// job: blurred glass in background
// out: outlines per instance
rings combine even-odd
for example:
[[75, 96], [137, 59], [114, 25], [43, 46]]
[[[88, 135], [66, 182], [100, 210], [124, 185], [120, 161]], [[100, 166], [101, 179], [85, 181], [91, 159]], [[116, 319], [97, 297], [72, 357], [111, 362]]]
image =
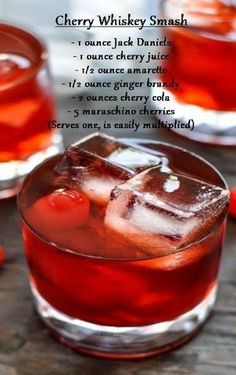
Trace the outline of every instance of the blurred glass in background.
[[[236, 2], [231, 0], [197, 0], [189, 2], [185, 1], [167, 0], [162, 2], [159, 11], [165, 17], [177, 17], [183, 12], [188, 21], [188, 28], [172, 27], [166, 28], [164, 32], [172, 43], [170, 51], [171, 58], [163, 62], [163, 66], [167, 69], [167, 73], [160, 77], [164, 82], [174, 78], [180, 85], [178, 90], [172, 87], [166, 90], [166, 94], [170, 95], [175, 113], [171, 118], [186, 121], [191, 117], [195, 123], [194, 132], [187, 129], [175, 129], [178, 133], [194, 140], [209, 143], [228, 145], [236, 145], [236, 97], [235, 93], [236, 81], [235, 67], [236, 63]], [[159, 107], [163, 104], [159, 102]], [[157, 92], [158, 88], [153, 90]]]
[[56, 153], [60, 149], [61, 143], [61, 137], [58, 131], [48, 129], [48, 121], [55, 116], [54, 100], [49, 76], [47, 60], [47, 52], [45, 46], [37, 36], [29, 32], [24, 29], [0, 22], [0, 140], [0, 198], [5, 198], [16, 194], [23, 177], [40, 162], [47, 157]]
[[[86, 56], [87, 53], [101, 53], [101, 48], [95, 47], [84, 47], [84, 40], [106, 40], [115, 37], [125, 40], [129, 36], [133, 37], [137, 35], [140, 36], [149, 32], [147, 28], [141, 31], [135, 28], [113, 28], [115, 29], [98, 28], [90, 29], [89, 31], [84, 28], [55, 28], [55, 16], [67, 13], [70, 18], [96, 18], [98, 14], [104, 15], [108, 15], [112, 13], [126, 17], [129, 12], [133, 17], [142, 18], [156, 12], [157, 6], [157, 2], [152, 0], [141, 0], [138, 2], [134, 0], [114, 0], [111, 2], [104, 0], [99, 1], [77, 0], [58, 0], [55, 2], [51, 2], [44, 0], [37, 2], [30, 0], [7, 0], [9, 1], [0, 0], [0, 8], [2, 15], [10, 20], [14, 20], [26, 25], [32, 26], [43, 35], [49, 46], [51, 68], [53, 75], [56, 90], [61, 94], [69, 94], [71, 90], [66, 87], [61, 87], [61, 82], [68, 79], [74, 78], [76, 68], [86, 67], [88, 63]], [[103, 67], [119, 65], [119, 61], [115, 60], [111, 61], [98, 61], [89, 61], [90, 66], [99, 66]], [[83, 59], [79, 60], [73, 59], [73, 55], [78, 52], [83, 55]], [[138, 63], [130, 60], [122, 63], [124, 67]], [[70, 42], [79, 40], [82, 42], [79, 49]], [[108, 47], [104, 47], [102, 52], [111, 52]], [[80, 80], [89, 79], [80, 75]], [[135, 47], [131, 52], [135, 54]]]

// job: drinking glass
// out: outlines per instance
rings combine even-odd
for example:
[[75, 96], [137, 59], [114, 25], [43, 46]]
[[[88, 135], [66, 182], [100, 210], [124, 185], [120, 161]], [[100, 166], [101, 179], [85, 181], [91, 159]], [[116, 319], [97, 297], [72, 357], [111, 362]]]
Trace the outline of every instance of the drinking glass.
[[[216, 299], [217, 279], [228, 201], [228, 192], [224, 180], [212, 166], [199, 157], [185, 150], [167, 144], [146, 140], [127, 140], [117, 143], [98, 136], [84, 142], [80, 148], [70, 147], [64, 155], [55, 156], [42, 163], [26, 178], [18, 200], [33, 298], [39, 316], [62, 342], [81, 352], [110, 358], [140, 358], [167, 351], [182, 344], [194, 334], [208, 317]], [[178, 171], [174, 176], [170, 170]]]
[[[170, 57], [163, 62], [163, 67], [167, 71], [159, 75], [158, 79], [167, 82], [174, 80], [180, 84], [178, 89], [174, 86], [164, 90], [170, 98], [170, 102], [166, 103], [175, 112], [164, 119], [172, 122], [176, 119], [186, 124], [190, 118], [194, 120], [194, 130], [192, 131], [188, 128], [172, 128], [179, 134], [197, 141], [216, 144], [231, 145], [236, 145], [236, 98], [235, 93], [236, 77], [235, 73], [236, 55], [236, 28], [235, 24], [236, 10], [236, 4], [229, 0], [203, 0], [185, 1], [167, 0], [160, 2], [159, 10], [165, 18], [176, 18], [183, 12], [188, 22], [188, 27], [166, 27], [163, 32], [172, 45], [168, 49]], [[163, 109], [165, 105], [158, 101], [157, 108]], [[157, 93], [163, 89], [154, 87], [153, 91]]]
[[58, 152], [61, 145], [61, 135], [56, 131], [52, 131], [48, 129], [48, 121], [55, 117], [55, 110], [50, 78], [48, 68], [46, 47], [43, 42], [39, 40], [37, 36], [19, 27], [8, 24], [0, 23], [0, 129], [1, 133], [0, 140], [0, 198], [3, 198], [15, 195], [23, 178], [32, 168], [46, 157], [50, 156]]

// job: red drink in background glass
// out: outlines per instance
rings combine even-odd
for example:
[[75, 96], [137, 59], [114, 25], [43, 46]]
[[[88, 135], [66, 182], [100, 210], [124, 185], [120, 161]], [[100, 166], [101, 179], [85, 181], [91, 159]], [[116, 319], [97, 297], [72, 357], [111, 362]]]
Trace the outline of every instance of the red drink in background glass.
[[194, 120], [195, 126], [194, 130], [184, 129], [173, 129], [178, 133], [192, 139], [205, 142], [232, 145], [236, 145], [236, 102], [235, 93], [236, 77], [235, 73], [236, 55], [236, 29], [235, 25], [236, 7], [231, 1], [225, 0], [195, 0], [190, 2], [171, 0], [161, 1], [164, 17], [175, 17], [183, 12], [188, 23], [187, 27], [167, 27], [163, 32], [171, 44], [169, 51], [169, 58], [163, 61], [163, 67], [168, 71], [158, 77], [163, 81], [177, 80], [180, 88], [169, 87], [165, 95], [171, 94], [171, 101], [170, 106], [176, 111], [172, 118], [187, 122], [189, 118]]
[[51, 155], [57, 151], [61, 141], [59, 134], [48, 129], [48, 123], [49, 119], [55, 118], [55, 109], [50, 80], [48, 75], [47, 54], [44, 44], [33, 35], [24, 30], [14, 26], [0, 23], [0, 127], [1, 131], [0, 144], [0, 197], [6, 197], [14, 194], [18, 184], [22, 177], [47, 156]]
[[220, 111], [236, 111], [235, 89], [236, 83], [235, 67], [236, 59], [236, 44], [235, 40], [226, 40], [223, 38], [209, 38], [206, 30], [198, 28], [174, 30], [171, 29], [167, 31], [167, 38], [171, 41], [173, 46], [171, 58], [164, 65], [167, 70], [166, 79], [171, 80], [173, 76], [179, 81], [180, 87], [178, 91], [171, 88], [170, 89], [175, 95], [178, 101]]
[[[79, 350], [97, 355], [125, 358], [140, 357], [168, 350], [186, 340], [205, 320], [214, 302], [224, 229], [224, 219], [229, 198], [223, 181], [214, 169], [200, 158], [185, 151], [171, 146], [149, 141], [130, 143], [151, 155], [146, 164], [142, 162], [143, 154], [135, 155], [136, 165], [129, 149], [122, 150], [123, 144], [115, 149], [110, 145], [99, 151], [99, 155], [111, 164], [116, 160], [115, 174], [110, 175], [114, 165], [104, 164], [104, 160], [96, 159], [97, 150], [92, 140], [82, 146], [94, 154], [80, 154], [75, 169], [73, 164], [77, 156], [70, 149], [64, 159], [57, 156], [40, 165], [26, 181], [19, 198], [19, 205], [23, 221], [23, 234], [30, 271], [30, 281], [38, 312], [47, 325], [55, 331], [62, 341]], [[150, 198], [150, 182], [156, 169], [148, 169], [159, 161], [165, 177], [174, 166], [183, 188], [183, 195], [191, 195], [194, 188], [204, 191], [198, 195], [199, 203], [208, 193], [215, 202], [211, 207], [212, 213], [199, 228], [192, 227], [187, 237], [183, 240], [177, 230], [183, 233], [179, 225], [185, 228], [199, 218], [182, 212], [182, 219], [176, 218], [180, 211], [170, 212], [161, 204], [156, 212], [149, 200], [142, 205], [138, 200], [148, 185], [146, 197]], [[169, 220], [174, 229], [174, 233], [154, 234], [152, 213], [163, 221]], [[94, 166], [95, 175], [78, 184], [78, 169], [85, 168], [79, 178], [89, 175]], [[134, 184], [137, 178], [143, 178], [142, 170], [148, 177], [140, 191], [140, 183], [129, 188], [130, 181]], [[166, 193], [158, 195], [164, 201], [173, 185], [167, 178]], [[101, 188], [105, 180], [110, 187], [118, 186], [112, 191], [110, 200], [105, 185]], [[136, 212], [140, 204], [142, 230], [140, 230]], [[186, 165], [185, 158], [189, 157], [192, 173]], [[219, 201], [215, 194], [221, 193], [221, 187], [224, 198]], [[121, 168], [124, 156], [126, 160], [126, 168]], [[122, 208], [124, 201], [129, 195], [126, 208]], [[176, 178], [172, 177], [172, 181], [176, 186]], [[133, 196], [134, 186], [138, 189]], [[144, 216], [147, 209], [150, 216]], [[73, 166], [64, 165], [69, 161]], [[103, 172], [104, 181], [100, 179]]]

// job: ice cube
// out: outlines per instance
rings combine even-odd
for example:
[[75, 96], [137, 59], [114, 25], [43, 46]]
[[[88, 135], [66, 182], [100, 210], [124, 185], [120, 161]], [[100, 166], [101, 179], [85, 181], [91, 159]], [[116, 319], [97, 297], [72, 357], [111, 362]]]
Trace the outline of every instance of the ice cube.
[[132, 176], [132, 173], [128, 170], [112, 163], [100, 157], [89, 152], [74, 146], [69, 146], [65, 151], [60, 161], [56, 167], [56, 171], [60, 177], [66, 177], [65, 184], [68, 183], [71, 187], [71, 182], [76, 184], [77, 188], [84, 192], [90, 200], [99, 203], [104, 204], [109, 201], [111, 190], [118, 184], [123, 182]]
[[89, 136], [74, 144], [75, 147], [79, 147], [84, 149], [92, 153], [104, 158], [110, 162], [115, 163], [121, 166], [124, 166], [132, 171], [140, 171], [155, 165], [166, 164], [163, 161], [163, 154], [150, 149], [149, 149], [136, 145], [135, 146], [124, 142], [119, 141], [112, 137], [100, 133], [96, 133]]
[[170, 173], [162, 172], [161, 167], [153, 167], [138, 174], [114, 189], [111, 194], [111, 200], [108, 205], [105, 217], [105, 225], [109, 231], [121, 234], [132, 243], [140, 247], [145, 255], [162, 255], [167, 254], [183, 246], [187, 245], [208, 233], [220, 217], [224, 212], [227, 205], [228, 197], [228, 191], [216, 186], [201, 181], [188, 176], [175, 173]]

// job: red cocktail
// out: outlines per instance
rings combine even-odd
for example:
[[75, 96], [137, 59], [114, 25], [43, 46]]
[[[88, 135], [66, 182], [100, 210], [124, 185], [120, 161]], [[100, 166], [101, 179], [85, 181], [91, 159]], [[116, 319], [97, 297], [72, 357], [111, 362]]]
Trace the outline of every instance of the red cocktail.
[[51, 155], [57, 151], [60, 143], [60, 139], [59, 134], [48, 129], [48, 120], [55, 117], [54, 105], [50, 82], [48, 77], [47, 56], [45, 46], [33, 35], [19, 28], [1, 23], [0, 26], [0, 126], [1, 130], [0, 145], [0, 197], [5, 197], [14, 194], [19, 180], [37, 164], [47, 156]]
[[165, 29], [164, 33], [171, 44], [169, 51], [170, 58], [163, 62], [163, 67], [168, 71], [160, 76], [162, 81], [168, 82], [173, 79], [179, 83], [179, 88], [169, 86], [165, 93], [171, 95], [171, 101], [170, 106], [176, 113], [171, 117], [187, 121], [190, 118], [194, 120], [195, 128], [192, 132], [187, 129], [177, 129], [178, 133], [196, 140], [214, 143], [231, 144], [236, 144], [236, 104], [235, 93], [236, 77], [235, 73], [236, 51], [236, 29], [235, 25], [236, 7], [229, 2], [221, 0], [198, 0], [189, 2], [172, 0], [163, 1], [164, 16], [173, 17], [178, 13], [184, 13], [188, 21], [188, 26], [180, 28], [172, 27]]
[[[169, 145], [148, 141], [120, 142], [108, 137], [95, 135], [68, 148], [63, 156], [57, 156], [42, 164], [27, 178], [19, 198], [19, 205], [23, 221], [23, 234], [30, 271], [30, 281], [38, 312], [47, 325], [60, 336], [61, 340], [78, 350], [103, 356], [122, 357], [140, 357], [168, 350], [186, 340], [205, 320], [215, 300], [218, 270], [224, 230], [224, 222], [228, 201], [228, 192], [223, 181], [214, 168], [198, 157], [183, 150]], [[188, 157], [191, 172], [185, 162]]]

